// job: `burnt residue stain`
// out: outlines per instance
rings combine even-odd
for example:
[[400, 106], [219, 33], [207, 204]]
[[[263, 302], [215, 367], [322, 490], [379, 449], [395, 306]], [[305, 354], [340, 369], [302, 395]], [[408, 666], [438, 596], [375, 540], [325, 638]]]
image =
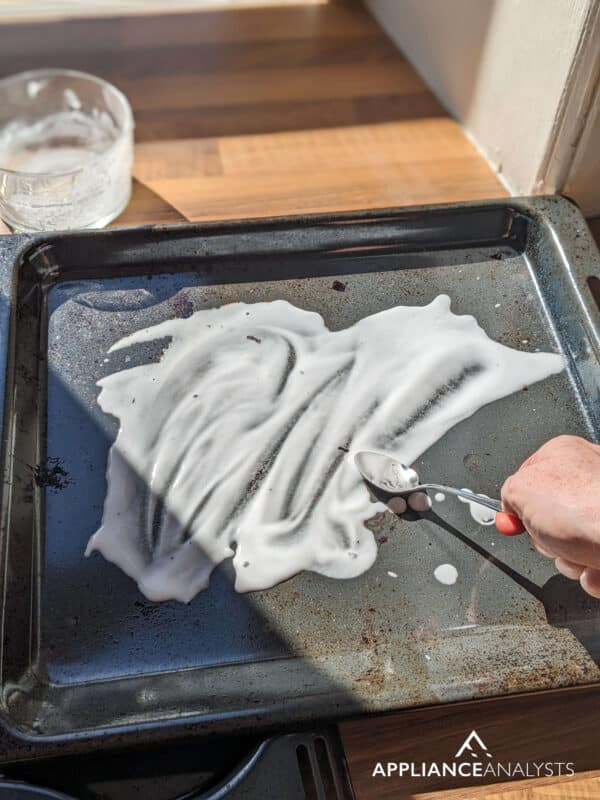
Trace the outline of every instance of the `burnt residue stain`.
[[334, 280], [334, 281], [331, 288], [339, 292], [345, 292], [346, 288], [346, 284], [338, 280]]
[[246, 338], [247, 339], [253, 341], [257, 343], [261, 343], [261, 339], [255, 336], [251, 335], [247, 335]]
[[483, 460], [480, 455], [471, 452], [466, 454], [463, 459], [463, 463], [466, 468], [471, 472], [479, 472], [483, 467]]
[[377, 609], [370, 607], [364, 616], [364, 624], [359, 645], [360, 649], [366, 650], [371, 654], [372, 662], [355, 680], [361, 694], [376, 696], [381, 695], [389, 678], [384, 669], [379, 649], [379, 644], [386, 645], [387, 641], [379, 619]]
[[194, 312], [194, 308], [192, 303], [185, 292], [180, 291], [177, 295], [169, 300], [169, 304], [176, 318], [189, 318]]
[[377, 537], [385, 534], [390, 521], [389, 512], [376, 512], [372, 517], [365, 522], [365, 526]]
[[32, 468], [34, 481], [40, 488], [48, 488], [56, 492], [64, 489], [73, 482], [68, 472], [64, 469], [62, 460], [55, 457], [49, 457], [44, 461]]
[[495, 252], [490, 255], [490, 259], [497, 260], [503, 260], [504, 256], [502, 252]]
[[159, 613], [160, 609], [159, 605], [155, 603], [151, 603], [150, 601], [145, 601], [135, 600], [134, 605], [138, 612], [146, 619], [151, 619], [156, 616], [157, 613]]

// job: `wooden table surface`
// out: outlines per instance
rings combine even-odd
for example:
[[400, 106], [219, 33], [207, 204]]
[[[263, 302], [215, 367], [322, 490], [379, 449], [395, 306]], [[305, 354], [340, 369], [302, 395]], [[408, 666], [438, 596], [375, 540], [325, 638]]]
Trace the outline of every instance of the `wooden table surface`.
[[502, 186], [458, 126], [446, 114], [418, 76], [359, 3], [337, 1], [326, 5], [254, 8], [156, 16], [5, 25], [0, 28], [0, 75], [40, 66], [61, 66], [93, 72], [118, 85], [130, 98], [136, 121], [136, 185], [132, 203], [117, 224], [134, 225], [157, 221], [200, 220], [462, 200], [506, 195]]
[[[131, 204], [115, 224], [125, 225], [299, 213], [500, 197], [507, 194], [485, 161], [360, 4], [335, 0], [323, 5], [196, 12], [189, 14], [3, 25], [0, 29], [0, 73], [4, 75], [40, 66], [61, 66], [93, 72], [118, 85], [129, 96], [136, 119], [135, 183]], [[595, 693], [578, 690], [565, 698], [557, 694], [400, 713], [343, 724], [341, 728], [358, 800], [410, 797], [441, 787], [429, 781], [382, 782], [370, 777], [375, 761], [448, 758], [471, 729], [476, 726], [496, 755], [514, 759], [575, 760], [580, 771], [598, 766], [600, 705]], [[523, 787], [521, 793], [500, 794], [497, 787], [475, 796], [511, 800], [572, 797], [600, 797], [600, 780], [593, 774], [586, 780], [560, 784], [560, 794], [553, 793], [556, 783]], [[426, 797], [472, 798], [465, 788], [456, 795], [445, 790]]]

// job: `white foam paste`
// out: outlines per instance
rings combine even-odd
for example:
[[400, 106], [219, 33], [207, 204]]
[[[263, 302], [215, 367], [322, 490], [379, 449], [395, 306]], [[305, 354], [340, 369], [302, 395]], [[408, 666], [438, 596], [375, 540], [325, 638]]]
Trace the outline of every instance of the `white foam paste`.
[[335, 578], [352, 578], [369, 569], [378, 553], [374, 537], [363, 523], [384, 506], [373, 504], [353, 461], [353, 451], [363, 449], [389, 453], [410, 465], [450, 428], [486, 404], [563, 369], [560, 355], [520, 353], [490, 340], [473, 317], [453, 315], [448, 297], [442, 294], [426, 307], [395, 307], [361, 320], [350, 328], [330, 333], [320, 315], [281, 302], [230, 305], [171, 320], [125, 337], [111, 351], [169, 337], [171, 341], [159, 362], [126, 369], [100, 380], [99, 405], [120, 420], [120, 430], [108, 458], [107, 487], [102, 526], [91, 538], [86, 553], [98, 550], [134, 578], [148, 599], [188, 601], [207, 586], [214, 566], [233, 555], [237, 591], [263, 590], [306, 569]]
[[462, 502], [468, 504], [471, 515], [477, 523], [483, 526], [494, 525], [496, 513], [491, 509], [478, 503], [476, 499], [478, 497], [484, 497], [489, 498], [486, 494], [474, 494], [470, 489], [464, 489], [462, 490], [473, 494], [473, 499], [472, 501], [462, 497], [457, 498]]
[[444, 502], [446, 497], [444, 493], [440, 492], [436, 492], [434, 496], [434, 500], [437, 502]]
[[434, 577], [441, 583], [445, 585], [451, 585], [455, 584], [458, 578], [458, 571], [452, 564], [440, 564], [434, 571]]

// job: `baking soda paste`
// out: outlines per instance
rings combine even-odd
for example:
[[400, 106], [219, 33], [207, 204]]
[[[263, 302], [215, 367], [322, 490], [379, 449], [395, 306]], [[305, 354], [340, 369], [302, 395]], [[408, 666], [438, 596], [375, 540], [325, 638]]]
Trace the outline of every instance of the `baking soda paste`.
[[208, 585], [212, 569], [226, 558], [233, 558], [237, 592], [266, 589], [306, 569], [334, 578], [352, 578], [369, 569], [378, 553], [374, 537], [363, 523], [384, 505], [374, 505], [353, 461], [354, 450], [382, 451], [410, 465], [448, 430], [484, 405], [564, 369], [559, 354], [518, 352], [491, 340], [472, 317], [452, 314], [448, 297], [442, 294], [426, 307], [394, 307], [363, 319], [348, 329], [330, 332], [320, 315], [280, 301], [252, 304], [239, 303], [197, 312], [185, 319], [173, 319], [124, 337], [110, 351], [164, 338], [171, 340], [160, 361], [126, 369], [99, 381], [101, 410], [120, 419], [120, 430], [108, 456], [107, 489], [101, 528], [90, 538], [86, 553], [97, 550], [131, 576], [148, 599], [189, 601]]

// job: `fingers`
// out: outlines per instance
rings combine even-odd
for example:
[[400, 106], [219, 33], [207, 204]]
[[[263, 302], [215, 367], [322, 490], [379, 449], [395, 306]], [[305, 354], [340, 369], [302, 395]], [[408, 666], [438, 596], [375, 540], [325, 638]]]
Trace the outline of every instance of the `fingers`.
[[[572, 580], [578, 580], [581, 586], [585, 592], [596, 599], [600, 599], [600, 569], [590, 568], [567, 560], [561, 557], [554, 558], [556, 568], [559, 573]], [[533, 543], [541, 554], [552, 558], [553, 555]]]
[[595, 598], [600, 599], [600, 570], [588, 567], [586, 567], [582, 573], [579, 580], [582, 587], [588, 594]]
[[519, 511], [514, 504], [514, 490], [515, 476], [508, 476], [501, 489], [501, 498], [503, 511], [520, 517]]
[[600, 599], [600, 570], [589, 567], [585, 567], [559, 557], [555, 559], [555, 565], [558, 571], [567, 578], [574, 580], [579, 580], [581, 586], [585, 592], [596, 599]]
[[[596, 569], [600, 569], [600, 543], [587, 539], [577, 531], [570, 531], [567, 535], [563, 532], [567, 530], [568, 521], [563, 521], [558, 528], [556, 534], [551, 535], [535, 530], [530, 530], [530, 536], [536, 548], [545, 555], [555, 558], [559, 557], [569, 562], [584, 565]], [[527, 526], [527, 521], [523, 523]]]
[[600, 446], [576, 436], [559, 436], [546, 443], [524, 462], [516, 472], [505, 481], [501, 493], [504, 510], [519, 517], [526, 528], [533, 546], [543, 555], [554, 560], [557, 570], [569, 579], [579, 580], [583, 590], [600, 600], [600, 494]]
[[556, 457], [556, 453], [583, 447], [597, 450], [599, 447], [581, 436], [567, 434], [563, 434], [555, 437], [544, 443], [525, 463], [536, 461], [541, 456], [547, 456]]
[[559, 556], [557, 553], [552, 551], [545, 547], [530, 536], [530, 540], [536, 550], [542, 555], [548, 558], [555, 559]]
[[555, 565], [558, 571], [567, 578], [574, 580], [579, 580], [582, 574], [585, 570], [584, 566], [574, 563], [560, 557], [555, 559]]
[[564, 434], [555, 437], [546, 442], [525, 460], [516, 471], [515, 475], [527, 467], [546, 459], [554, 460], [564, 457], [564, 451], [570, 452], [579, 448], [583, 447], [600, 455], [600, 446], [589, 441], [582, 437], [572, 435]]
[[548, 549], [538, 541], [534, 537], [530, 535], [530, 541], [536, 550], [543, 556], [553, 559], [558, 572], [569, 579], [579, 581], [582, 588], [585, 592], [596, 599], [600, 599], [600, 569], [591, 567], [587, 567], [569, 560]]
[[[600, 570], [600, 539], [591, 532], [592, 512], [588, 512], [585, 504], [590, 502], [587, 494], [575, 498], [562, 484], [554, 480], [548, 481], [547, 476], [525, 470], [507, 478], [501, 492], [503, 507], [508, 513], [513, 513], [521, 519], [534, 545], [539, 552], [548, 557], [561, 557], [570, 562], [587, 565]], [[544, 489], [547, 484], [550, 488]]]
[[528, 457], [521, 465], [517, 471], [519, 471], [530, 465], [534, 464], [538, 459], [540, 455], [540, 449]]

